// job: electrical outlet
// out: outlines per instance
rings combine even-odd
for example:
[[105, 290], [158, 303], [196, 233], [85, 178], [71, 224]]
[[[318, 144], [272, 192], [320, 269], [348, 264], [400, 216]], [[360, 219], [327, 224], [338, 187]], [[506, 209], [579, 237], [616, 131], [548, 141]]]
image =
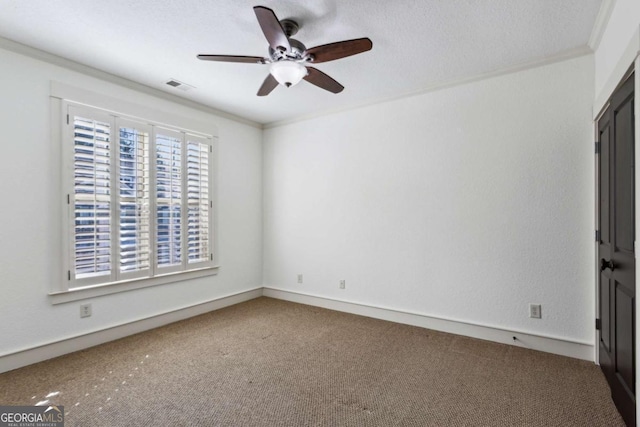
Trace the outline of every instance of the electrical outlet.
[[92, 308], [91, 304], [81, 304], [80, 307], [80, 316], [81, 318], [90, 317], [92, 314]]
[[541, 305], [539, 304], [529, 304], [529, 317], [532, 318], [540, 319], [542, 317], [541, 314]]
[[340, 280], [339, 284], [339, 288], [341, 289], [345, 289], [346, 285], [346, 280]]
[[302, 274], [298, 274], [297, 277], [297, 282], [298, 284], [302, 284], [303, 282], [303, 276]]

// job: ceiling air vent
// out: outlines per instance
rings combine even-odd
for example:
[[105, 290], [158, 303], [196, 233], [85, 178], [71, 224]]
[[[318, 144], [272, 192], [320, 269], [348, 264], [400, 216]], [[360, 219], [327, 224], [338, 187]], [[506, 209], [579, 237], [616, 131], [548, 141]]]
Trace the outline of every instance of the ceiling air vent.
[[184, 91], [188, 91], [195, 88], [195, 87], [179, 81], [175, 79], [171, 79], [165, 82], [168, 85], [181, 90]]

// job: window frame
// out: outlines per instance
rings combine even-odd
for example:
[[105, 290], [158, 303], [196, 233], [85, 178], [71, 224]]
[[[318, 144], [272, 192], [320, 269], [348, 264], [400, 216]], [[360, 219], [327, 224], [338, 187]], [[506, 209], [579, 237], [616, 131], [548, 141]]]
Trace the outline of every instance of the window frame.
[[[107, 106], [123, 105], [124, 112], [97, 107], [88, 103], [71, 100], [57, 93], [70, 91], [61, 85], [54, 90], [52, 83], [52, 136], [59, 141], [61, 157], [61, 190], [63, 201], [61, 236], [62, 246], [62, 278], [54, 283], [49, 293], [51, 302], [55, 304], [153, 286], [217, 274], [218, 270], [217, 219], [217, 136], [205, 125], [194, 131], [191, 121], [158, 112], [157, 117], [161, 120], [150, 118], [140, 119], [143, 114], [147, 117], [155, 115], [151, 109], [87, 93], [87, 99], [103, 98]], [[188, 263], [188, 217], [184, 214], [188, 208], [187, 192], [188, 175], [181, 176], [181, 185], [184, 199], [181, 218], [182, 264], [179, 268], [157, 270], [156, 241], [157, 230], [156, 217], [156, 133], [158, 129], [167, 129], [182, 137], [182, 166], [185, 171], [189, 136], [209, 145], [208, 171], [209, 199], [208, 220], [209, 227], [208, 240], [209, 261]], [[111, 271], [106, 281], [99, 277], [88, 280], [74, 278], [75, 260], [73, 251], [75, 246], [74, 183], [74, 135], [73, 114], [106, 121], [111, 125], [110, 139], [112, 160], [110, 205], [112, 222], [111, 239]], [[148, 274], [120, 272], [119, 234], [120, 210], [119, 164], [120, 128], [131, 124], [139, 126], [141, 130], [149, 131], [150, 194], [149, 203], [150, 262]], [[77, 94], [83, 91], [75, 89], [70, 92]]]

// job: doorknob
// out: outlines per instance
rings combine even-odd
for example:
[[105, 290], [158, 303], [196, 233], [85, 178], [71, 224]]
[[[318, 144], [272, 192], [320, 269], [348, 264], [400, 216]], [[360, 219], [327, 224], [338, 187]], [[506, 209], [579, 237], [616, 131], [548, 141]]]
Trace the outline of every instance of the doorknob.
[[600, 264], [600, 270], [603, 271], [608, 268], [613, 272], [615, 267], [613, 261], [610, 260], [606, 262], [604, 258], [602, 258]]

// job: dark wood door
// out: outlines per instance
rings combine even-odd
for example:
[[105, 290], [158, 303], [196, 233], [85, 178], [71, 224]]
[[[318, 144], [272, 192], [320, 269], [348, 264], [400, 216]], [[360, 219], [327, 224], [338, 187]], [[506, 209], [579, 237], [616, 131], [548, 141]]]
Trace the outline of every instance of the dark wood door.
[[634, 80], [633, 75], [613, 94], [608, 108], [598, 122], [598, 129], [600, 150], [599, 161], [599, 315], [600, 319], [599, 362], [610, 386], [613, 400], [628, 426], [635, 426], [635, 264], [634, 243], [635, 239], [634, 153]]

